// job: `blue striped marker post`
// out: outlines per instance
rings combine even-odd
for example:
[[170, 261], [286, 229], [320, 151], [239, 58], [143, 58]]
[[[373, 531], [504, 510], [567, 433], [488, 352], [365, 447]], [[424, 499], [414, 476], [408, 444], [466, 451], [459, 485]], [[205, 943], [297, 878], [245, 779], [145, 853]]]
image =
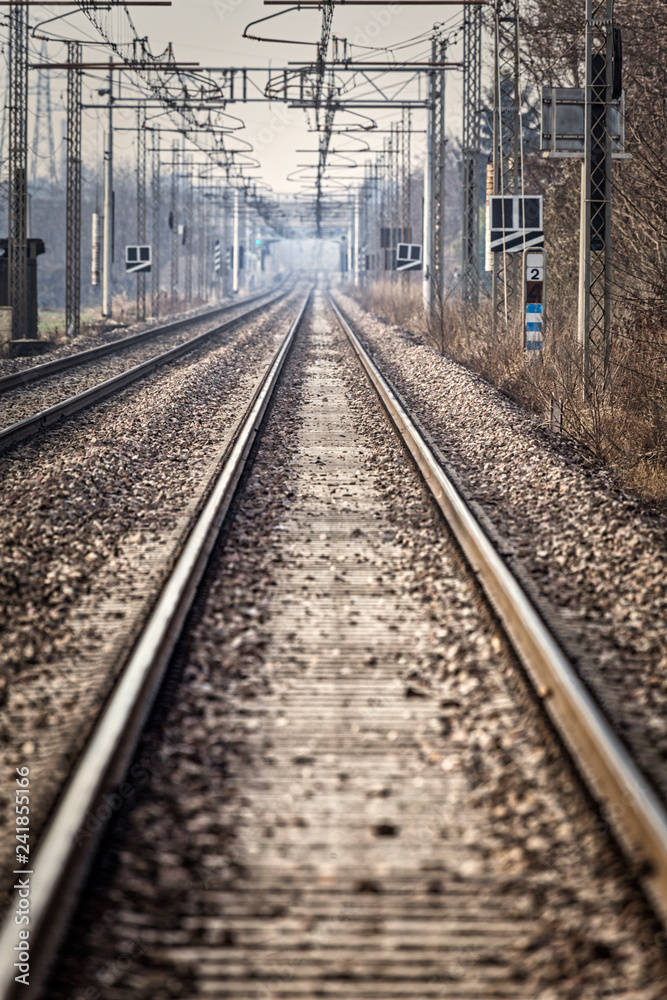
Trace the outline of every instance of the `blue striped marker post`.
[[523, 345], [529, 357], [536, 357], [540, 355], [543, 349], [546, 318], [546, 290], [547, 256], [545, 249], [532, 249], [525, 252], [523, 256], [523, 292], [524, 314]]

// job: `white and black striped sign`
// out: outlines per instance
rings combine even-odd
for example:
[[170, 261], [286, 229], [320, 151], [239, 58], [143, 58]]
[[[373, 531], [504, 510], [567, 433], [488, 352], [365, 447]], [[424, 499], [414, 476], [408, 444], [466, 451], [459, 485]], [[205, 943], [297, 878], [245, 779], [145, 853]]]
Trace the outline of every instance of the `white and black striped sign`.
[[396, 253], [396, 270], [400, 271], [409, 270], [422, 270], [422, 246], [416, 244], [398, 243]]
[[499, 195], [490, 197], [490, 250], [495, 253], [503, 253], [522, 252], [528, 249], [544, 248], [543, 217], [543, 196], [526, 195], [522, 196], [503, 196]]
[[135, 273], [150, 272], [152, 263], [152, 250], [151, 246], [126, 246], [126, 273]]
[[502, 253], [522, 252], [529, 249], [544, 249], [544, 234], [542, 230], [491, 230], [490, 236], [490, 248], [493, 253]]
[[220, 241], [216, 239], [214, 246], [214, 274], [220, 274], [222, 270], [222, 250]]

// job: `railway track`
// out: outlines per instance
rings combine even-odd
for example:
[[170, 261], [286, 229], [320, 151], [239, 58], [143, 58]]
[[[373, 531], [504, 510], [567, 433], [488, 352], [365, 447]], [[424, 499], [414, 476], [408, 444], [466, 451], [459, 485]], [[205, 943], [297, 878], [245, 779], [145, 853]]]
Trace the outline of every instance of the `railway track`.
[[[117, 997], [375, 997], [539, 997], [623, 995], [659, 998], [667, 987], [658, 930], [550, 731], [526, 694], [515, 657], [521, 660], [595, 796], [611, 809], [618, 834], [643, 880], [664, 919], [664, 815], [651, 793], [483, 534], [341, 313], [336, 316], [474, 571], [464, 569], [336, 328], [332, 308], [318, 291], [312, 308], [303, 307], [237, 428], [208, 500], [33, 859], [32, 933], [45, 970], [98, 843], [105, 802], [124, 819], [107, 844], [115, 858], [88, 896], [46, 995], [59, 1000], [91, 984]], [[179, 696], [165, 699], [147, 736], [141, 734], [173, 652]], [[10, 956], [16, 927], [3, 928], [1, 998], [13, 996]], [[503, 629], [480, 597], [485, 590]]]
[[[161, 367], [180, 358], [222, 334], [251, 319], [283, 298], [287, 292], [281, 290], [277, 292], [264, 292], [241, 301], [215, 308], [204, 314], [151, 328], [128, 337], [20, 371], [0, 378], [0, 422], [13, 421], [0, 429], [0, 452], [13, 445], [126, 387]], [[152, 354], [144, 345], [157, 339], [177, 340], [176, 344], [158, 354]], [[72, 375], [69, 381], [63, 379], [64, 374], [82, 368], [89, 370]], [[234, 315], [225, 322], [211, 322], [215, 318], [230, 313]]]

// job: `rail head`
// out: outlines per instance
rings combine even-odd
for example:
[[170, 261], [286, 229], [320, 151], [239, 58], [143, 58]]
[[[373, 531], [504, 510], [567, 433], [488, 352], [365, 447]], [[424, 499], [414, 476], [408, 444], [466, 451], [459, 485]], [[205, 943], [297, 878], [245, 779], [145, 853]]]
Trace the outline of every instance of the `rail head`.
[[662, 923], [667, 927], [667, 811], [600, 710], [521, 585], [498, 552], [394, 390], [385, 379], [341, 309], [330, 294], [330, 304], [342, 328], [440, 508], [460, 548], [491, 603], [540, 700], [571, 753], [576, 766], [610, 826], [637, 871]]

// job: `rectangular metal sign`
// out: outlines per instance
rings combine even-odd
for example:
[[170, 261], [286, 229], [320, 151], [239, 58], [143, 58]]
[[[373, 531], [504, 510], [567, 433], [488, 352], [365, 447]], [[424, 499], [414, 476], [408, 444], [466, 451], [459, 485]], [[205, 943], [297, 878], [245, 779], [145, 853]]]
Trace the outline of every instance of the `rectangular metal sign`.
[[496, 253], [523, 252], [531, 248], [544, 248], [543, 217], [543, 197], [538, 195], [515, 196], [494, 195], [489, 198], [490, 230], [490, 251]]
[[396, 251], [396, 270], [400, 271], [411, 270], [422, 270], [422, 245], [403, 243], [398, 243]]
[[[542, 87], [541, 148], [544, 157], [568, 158], [583, 159], [585, 144], [585, 88], [566, 88]], [[629, 158], [625, 151], [625, 91], [620, 99], [610, 102], [611, 134], [611, 148], [613, 158]]]
[[131, 273], [145, 273], [151, 271], [152, 263], [152, 250], [151, 246], [126, 246], [126, 272]]

